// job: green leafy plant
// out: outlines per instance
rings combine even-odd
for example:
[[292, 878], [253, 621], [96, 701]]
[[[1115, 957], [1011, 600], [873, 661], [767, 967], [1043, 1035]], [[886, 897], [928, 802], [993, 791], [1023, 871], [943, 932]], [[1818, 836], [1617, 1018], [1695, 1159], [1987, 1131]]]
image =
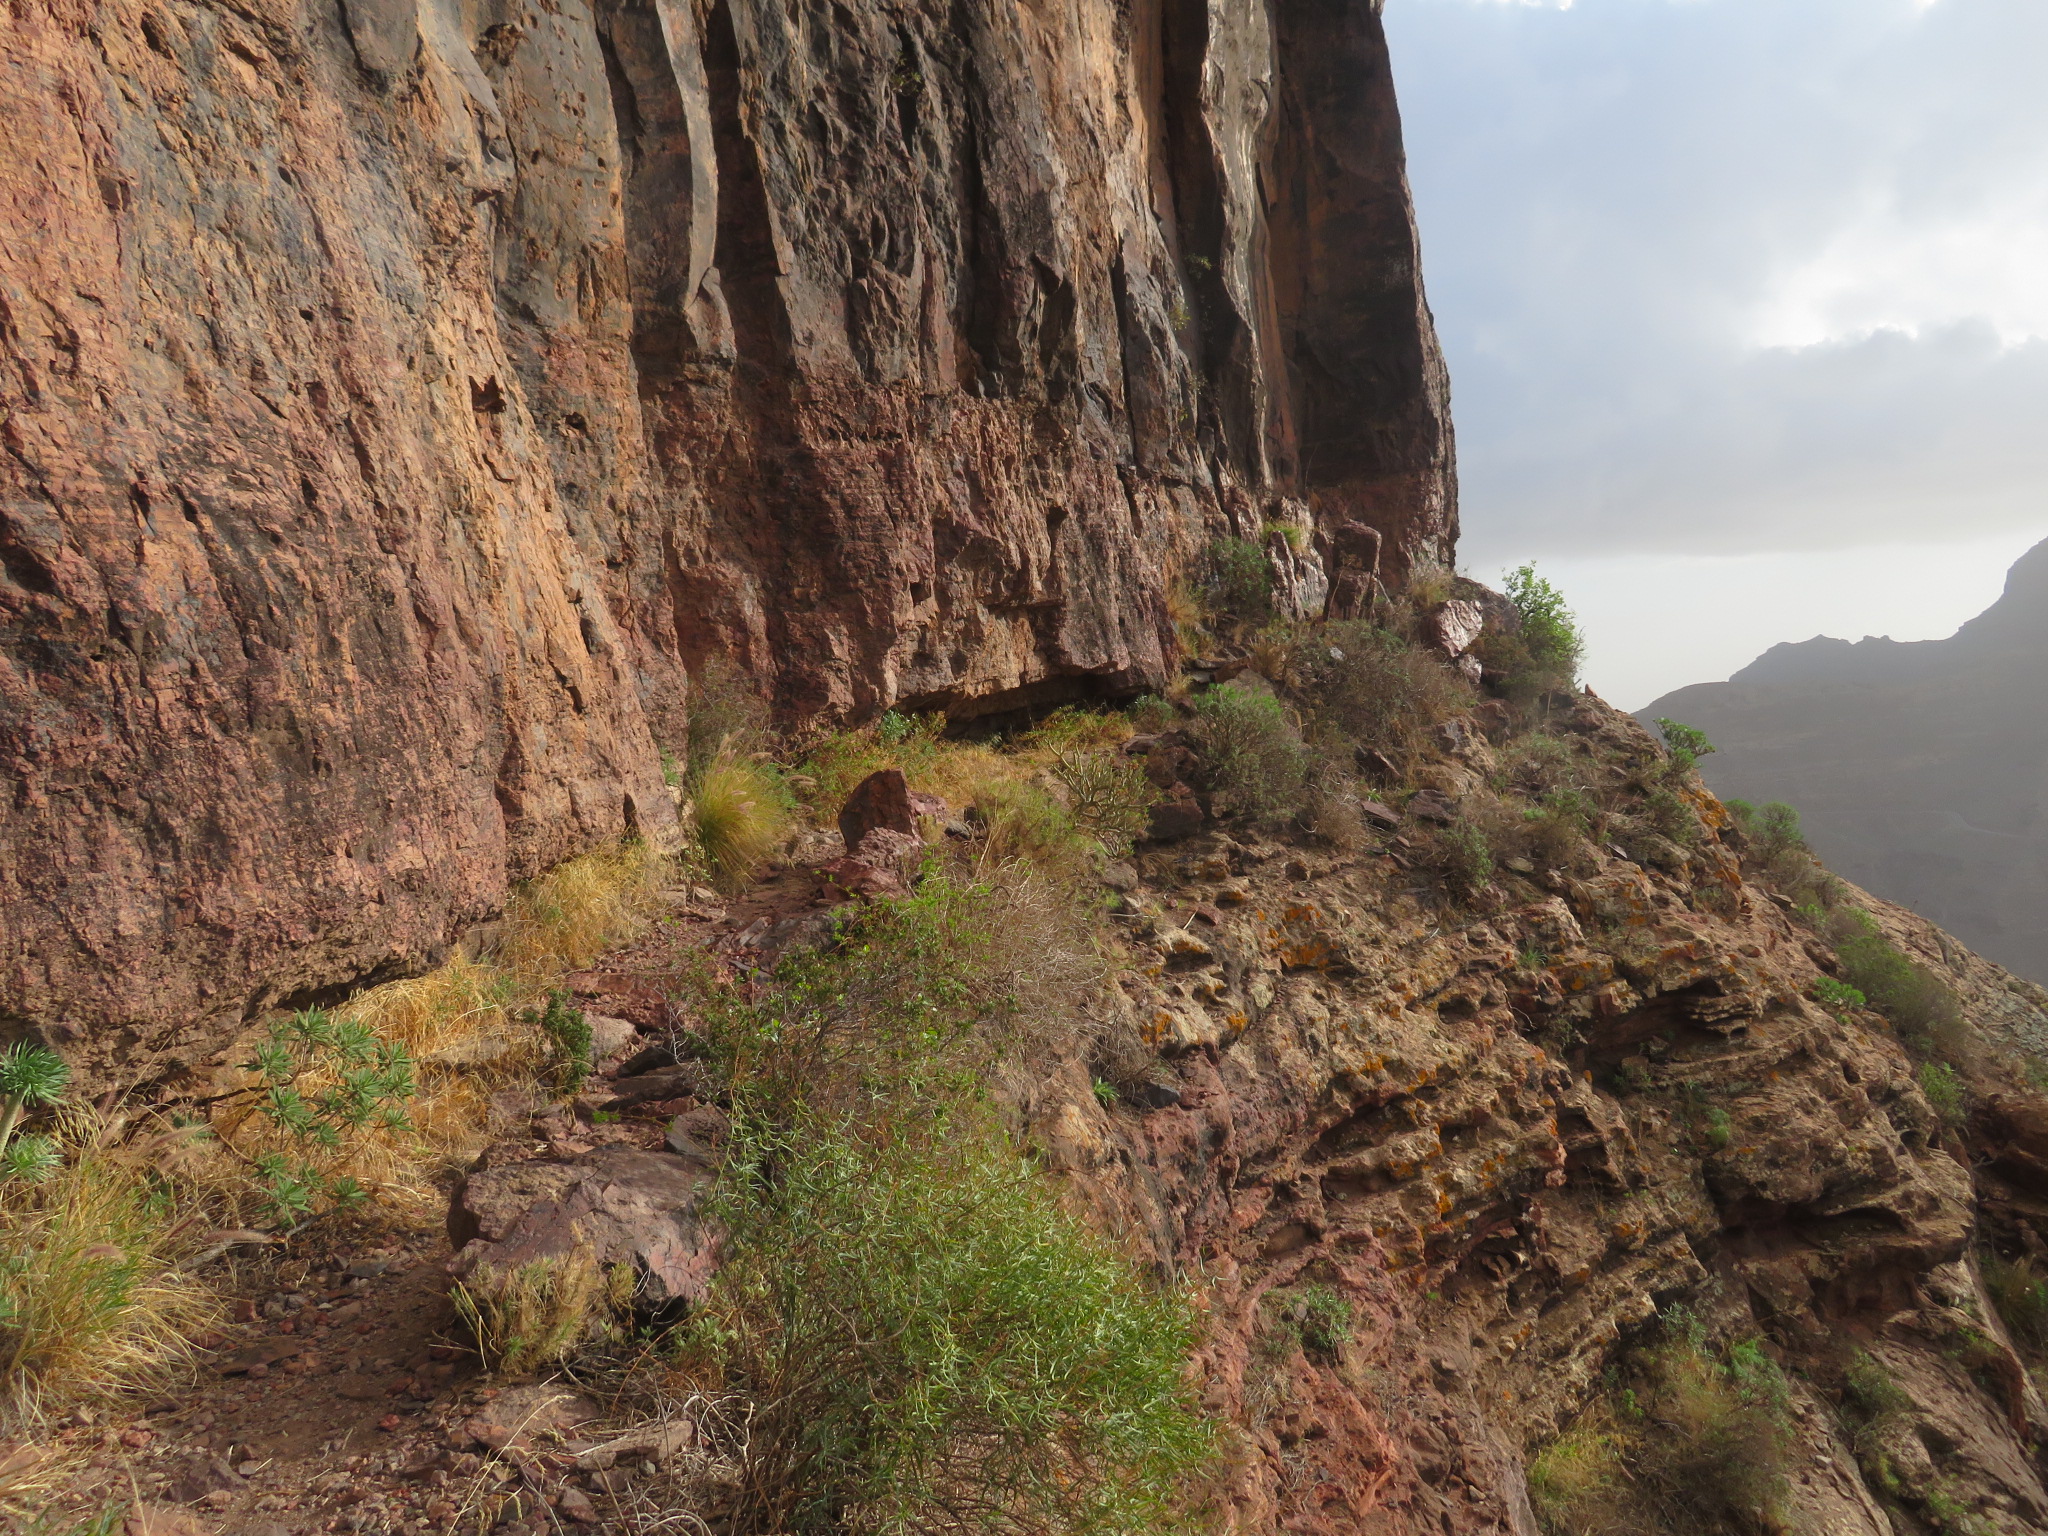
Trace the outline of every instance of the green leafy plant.
[[1715, 753], [1716, 749], [1703, 731], [1668, 718], [1659, 717], [1655, 721], [1670, 754], [1670, 765], [1677, 772], [1685, 772], [1694, 767], [1699, 758]]
[[54, 1053], [33, 1042], [19, 1041], [0, 1051], [0, 1174], [27, 1182], [39, 1182], [52, 1176], [63, 1162], [55, 1140], [45, 1135], [16, 1135], [25, 1115], [32, 1110], [53, 1107], [60, 1102], [70, 1079], [70, 1067]]
[[[361, 1020], [311, 1008], [273, 1022], [245, 1068], [259, 1074], [258, 1110], [300, 1150], [268, 1152], [255, 1158], [255, 1167], [269, 1204], [282, 1216], [304, 1218], [327, 1206], [357, 1204], [366, 1192], [353, 1177], [322, 1172], [316, 1154], [340, 1152], [349, 1136], [374, 1125], [400, 1130], [409, 1124], [405, 1107], [416, 1091], [414, 1064], [403, 1046], [380, 1038]], [[317, 1078], [321, 1085], [307, 1093], [300, 1084]]]
[[1954, 1069], [1945, 1062], [1926, 1061], [1918, 1069], [1917, 1080], [1924, 1095], [1945, 1126], [1959, 1129], [1967, 1120], [1967, 1095], [1961, 1079]]
[[1575, 618], [1562, 594], [1529, 563], [1507, 574], [1502, 585], [1518, 621], [1513, 631], [1492, 631], [1482, 636], [1475, 649], [1484, 665], [1500, 677], [1503, 691], [1515, 701], [1527, 704], [1547, 693], [1575, 687], [1585, 644]]
[[558, 1091], [565, 1096], [572, 1096], [581, 1089], [591, 1069], [593, 1036], [582, 1012], [572, 1006], [569, 992], [557, 989], [550, 991], [544, 1009], [538, 1014], [537, 1025], [548, 1043], [551, 1057], [550, 1074]]
[[1825, 1007], [1839, 1014], [1867, 1007], [1866, 996], [1855, 987], [1831, 977], [1822, 976], [1815, 979], [1808, 989], [1810, 996]]
[[1106, 1107], [1112, 1107], [1120, 1101], [1120, 1093], [1115, 1084], [1099, 1077], [1092, 1080], [1091, 1090], [1098, 1103]]

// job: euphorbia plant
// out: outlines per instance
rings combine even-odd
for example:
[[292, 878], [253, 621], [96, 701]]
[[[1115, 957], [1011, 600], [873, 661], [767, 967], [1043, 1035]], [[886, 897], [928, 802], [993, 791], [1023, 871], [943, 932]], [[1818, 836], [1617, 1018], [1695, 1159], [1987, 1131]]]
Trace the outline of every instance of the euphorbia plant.
[[54, 1140], [48, 1136], [15, 1134], [28, 1109], [52, 1105], [60, 1101], [71, 1074], [68, 1065], [51, 1051], [32, 1042], [21, 1041], [0, 1050], [0, 1173], [30, 1181], [40, 1181], [54, 1173], [62, 1161]]

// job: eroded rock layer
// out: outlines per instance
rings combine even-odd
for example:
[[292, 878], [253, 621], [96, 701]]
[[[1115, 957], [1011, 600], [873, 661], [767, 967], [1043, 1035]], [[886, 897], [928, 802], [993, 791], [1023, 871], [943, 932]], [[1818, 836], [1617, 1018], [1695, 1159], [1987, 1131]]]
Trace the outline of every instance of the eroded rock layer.
[[1170, 662], [1169, 586], [1207, 539], [1293, 521], [1339, 537], [1285, 562], [1300, 600], [1320, 601], [1324, 557], [1402, 573], [1449, 556], [1456, 518], [1445, 380], [1422, 293], [1377, 0], [1291, 0], [1270, 10], [1154, 0], [1041, 8], [662, 0], [18, 1], [0, 18], [0, 684], [0, 910], [6, 914], [0, 1013], [108, 1059], [198, 1048], [251, 1009], [420, 965], [502, 901], [507, 882], [624, 830], [673, 836], [659, 753], [682, 733], [691, 670], [714, 652], [739, 659], [793, 716], [858, 715], [898, 701], [971, 712], [1158, 683]]

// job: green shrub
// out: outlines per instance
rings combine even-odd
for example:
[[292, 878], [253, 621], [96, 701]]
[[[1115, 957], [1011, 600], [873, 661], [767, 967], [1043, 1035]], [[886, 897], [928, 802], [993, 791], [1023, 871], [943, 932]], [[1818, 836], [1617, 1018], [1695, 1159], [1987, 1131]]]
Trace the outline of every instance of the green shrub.
[[1457, 896], [1471, 897], [1486, 887], [1494, 878], [1495, 866], [1491, 848], [1485, 833], [1475, 826], [1461, 823], [1441, 830], [1430, 840], [1429, 862], [1449, 890]]
[[1840, 1014], [1867, 1007], [1867, 1000], [1862, 992], [1854, 987], [1830, 977], [1824, 976], [1815, 979], [1808, 989], [1811, 997], [1825, 1007]]
[[1075, 823], [1098, 841], [1113, 856], [1122, 857], [1149, 825], [1150, 812], [1159, 797], [1142, 764], [1115, 751], [1071, 749], [1057, 752], [1051, 773], [1067, 791], [1069, 813]]
[[1705, 1134], [1710, 1148], [1716, 1151], [1725, 1149], [1731, 1143], [1733, 1131], [1732, 1122], [1727, 1110], [1720, 1106], [1712, 1106], [1705, 1113]]
[[1876, 1419], [1888, 1414], [1902, 1412], [1911, 1407], [1911, 1399], [1898, 1385], [1882, 1363], [1865, 1351], [1859, 1349], [1851, 1358], [1845, 1372], [1845, 1387], [1849, 1401], [1868, 1419]]
[[1589, 1409], [1578, 1424], [1531, 1460], [1528, 1485], [1542, 1525], [1554, 1535], [1719, 1536], [1729, 1532], [1770, 1528], [1783, 1493], [1792, 1440], [1789, 1389], [1779, 1369], [1756, 1341], [1739, 1341], [1723, 1352], [1713, 1349], [1697, 1319], [1680, 1309], [1666, 1315], [1661, 1343], [1631, 1352], [1606, 1398]]
[[1704, 732], [1698, 729], [1667, 718], [1659, 717], [1655, 721], [1670, 753], [1670, 763], [1675, 770], [1682, 773], [1693, 768], [1702, 756], [1713, 754], [1716, 750]]
[[1472, 707], [1471, 687], [1438, 657], [1390, 631], [1362, 621], [1323, 625], [1294, 642], [1289, 652], [1286, 671], [1293, 678], [1292, 695], [1300, 701], [1309, 741], [1322, 756], [1348, 766], [1358, 751], [1379, 752], [1399, 764], [1407, 762], [1427, 746], [1430, 729]]
[[1194, 733], [1198, 739], [1208, 786], [1228, 810], [1255, 820], [1291, 814], [1299, 806], [1306, 787], [1309, 766], [1306, 752], [1276, 697], [1227, 684], [1205, 691], [1193, 701]]
[[981, 1115], [960, 1108], [920, 1132], [871, 1139], [839, 1123], [806, 1118], [786, 1127], [742, 1111], [715, 1210], [729, 1233], [729, 1256], [689, 1334], [684, 1358], [706, 1389], [744, 1393], [754, 1404], [737, 1456], [741, 1480], [730, 1518], [735, 1533], [1035, 1531], [1135, 1533], [1176, 1529], [1184, 1482], [1208, 1460], [1211, 1436], [1193, 1408], [1183, 1371], [1195, 1338], [1191, 1309], [1179, 1295], [1148, 1291], [1121, 1254], [1062, 1211], [1053, 1191]]
[[1213, 541], [1204, 552], [1207, 574], [1203, 589], [1211, 619], [1227, 620], [1242, 628], [1255, 628], [1268, 622], [1273, 616], [1272, 591], [1274, 575], [1270, 559], [1261, 545], [1242, 539], [1226, 538]]
[[1827, 932], [1842, 963], [1845, 982], [1866, 997], [1868, 1005], [1888, 1017], [1909, 1046], [1923, 1055], [1960, 1048], [1963, 1022], [1960, 1006], [1946, 982], [1895, 947], [1868, 913], [1856, 908], [1839, 908], [1827, 917]]
[[1985, 1254], [1981, 1264], [1986, 1290], [2015, 1341], [2037, 1359], [2048, 1355], [2048, 1285], [2035, 1272], [2030, 1258], [2008, 1261], [1995, 1254]]
[[550, 1074], [558, 1091], [565, 1096], [574, 1096], [582, 1087], [592, 1067], [593, 1034], [581, 1011], [572, 1007], [569, 992], [557, 989], [549, 992], [545, 1006], [536, 1022], [551, 1051]]
[[1537, 576], [1533, 565], [1525, 565], [1506, 575], [1503, 590], [1517, 613], [1518, 627], [1513, 633], [1491, 632], [1482, 635], [1475, 649], [1485, 667], [1503, 676], [1503, 691], [1516, 702], [1528, 703], [1549, 692], [1574, 688], [1585, 643], [1563, 595], [1545, 579]]
[[758, 996], [743, 997], [700, 978], [694, 1011], [729, 1088], [734, 1130], [712, 1209], [727, 1234], [726, 1260], [680, 1346], [683, 1381], [709, 1398], [750, 1404], [725, 1448], [740, 1470], [729, 1526], [736, 1536], [838, 1532], [1140, 1532], [1178, 1528], [1188, 1482], [1207, 1462], [1212, 1444], [1184, 1376], [1195, 1328], [1185, 1297], [1148, 1288], [1122, 1253], [1063, 1209], [1053, 1185], [1015, 1152], [979, 1085], [1013, 1041], [1019, 956], [1004, 950], [1008, 927], [996, 892], [930, 874], [912, 896], [848, 915], [832, 946], [785, 959]]
[[1960, 1077], [1946, 1062], [1928, 1061], [1921, 1064], [1916, 1077], [1923, 1093], [1943, 1123], [1951, 1129], [1960, 1128], [1967, 1120], [1967, 1096]]

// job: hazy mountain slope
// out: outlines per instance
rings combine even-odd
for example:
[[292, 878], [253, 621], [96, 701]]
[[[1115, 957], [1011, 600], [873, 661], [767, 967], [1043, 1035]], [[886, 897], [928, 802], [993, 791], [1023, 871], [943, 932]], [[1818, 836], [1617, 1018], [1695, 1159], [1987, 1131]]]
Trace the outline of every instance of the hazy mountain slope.
[[1704, 763], [1707, 781], [1723, 797], [1787, 801], [1802, 811], [1810, 840], [1834, 869], [1951, 930], [2006, 966], [2038, 979], [2048, 977], [2048, 542], [2016, 562], [2000, 600], [1945, 641], [1813, 640], [1777, 646], [1725, 682], [1694, 685], [1665, 695], [1640, 712], [1642, 718], [1673, 717], [1705, 729], [1720, 750]]

